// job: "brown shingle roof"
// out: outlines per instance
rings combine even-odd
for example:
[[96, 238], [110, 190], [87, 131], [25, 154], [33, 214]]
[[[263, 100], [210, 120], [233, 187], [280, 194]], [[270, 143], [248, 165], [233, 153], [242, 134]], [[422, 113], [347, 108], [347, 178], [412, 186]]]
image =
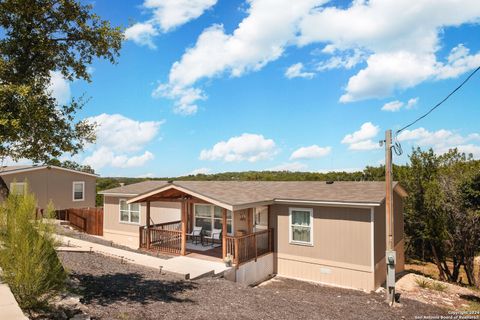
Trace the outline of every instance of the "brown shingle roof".
[[[385, 182], [336, 182], [329, 184], [323, 181], [175, 181], [170, 185], [180, 187], [220, 202], [231, 205], [243, 205], [248, 203], [252, 203], [276, 200], [290, 200], [315, 201], [373, 203], [381, 203], [385, 197]], [[115, 193], [123, 194], [140, 195], [168, 186], [168, 182], [164, 181], [147, 181], [107, 190], [100, 192], [104, 194]]]

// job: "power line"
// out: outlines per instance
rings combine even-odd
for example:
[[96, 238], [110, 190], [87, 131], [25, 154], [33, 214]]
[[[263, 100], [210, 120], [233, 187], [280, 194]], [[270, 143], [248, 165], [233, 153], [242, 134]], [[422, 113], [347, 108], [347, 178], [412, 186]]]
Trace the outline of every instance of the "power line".
[[479, 66], [472, 72], [469, 75], [463, 82], [447, 95], [444, 99], [439, 102], [434, 106], [427, 112], [412, 122], [408, 124], [400, 129], [396, 131], [395, 137], [401, 132], [409, 127], [413, 125], [430, 114], [432, 112], [441, 105], [447, 100], [462, 87], [465, 83], [469, 81], [472, 76], [478, 71], [480, 70], [480, 66]]

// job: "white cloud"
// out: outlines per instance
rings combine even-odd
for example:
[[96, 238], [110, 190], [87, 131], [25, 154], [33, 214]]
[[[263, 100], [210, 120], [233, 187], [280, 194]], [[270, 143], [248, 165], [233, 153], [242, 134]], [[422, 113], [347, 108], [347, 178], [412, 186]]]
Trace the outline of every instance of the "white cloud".
[[362, 124], [360, 129], [351, 134], [347, 134], [342, 140], [341, 143], [348, 144], [348, 148], [351, 150], [371, 150], [379, 148], [379, 144], [371, 140], [378, 135], [379, 131], [379, 127], [375, 125], [370, 122], [365, 122], [367, 123]]
[[153, 41], [154, 36], [159, 36], [160, 32], [166, 33], [186, 23], [199, 17], [207, 10], [215, 5], [218, 0], [145, 0], [142, 7], [153, 16], [145, 22], [140, 22], [133, 25], [125, 30], [125, 39], [131, 40], [140, 45], [144, 45], [155, 50], [156, 47]]
[[[478, 55], [471, 56], [461, 47], [446, 64], [437, 61], [436, 54], [441, 47], [439, 35], [445, 27], [460, 25], [479, 21], [480, 7], [477, 0], [454, 1], [450, 0], [383, 0], [385, 1], [374, 0], [370, 1], [355, 1], [348, 8], [318, 7], [312, 11], [301, 21], [299, 43], [303, 45], [314, 43], [328, 43], [322, 53], [338, 56], [342, 51], [357, 50], [369, 53], [366, 67], [350, 78], [340, 102], [347, 102], [388, 96], [397, 90], [407, 89], [429, 79], [438, 79], [452, 77], [467, 71], [478, 65]], [[458, 61], [456, 65], [452, 65], [454, 60]]]
[[386, 111], [393, 111], [391, 112], [399, 111], [404, 105], [404, 103], [400, 101], [396, 100], [394, 101], [392, 101], [385, 104], [384, 105], [381, 109], [381, 110]]
[[480, 64], [480, 53], [473, 55], [470, 54], [470, 50], [463, 45], [464, 44], [460, 44], [453, 48], [450, 53], [447, 59], [448, 63], [444, 65], [437, 71], [436, 78], [439, 79], [455, 78], [468, 71], [477, 68]]
[[140, 151], [157, 136], [163, 121], [148, 121], [142, 122], [131, 119], [119, 114], [106, 114], [104, 113], [86, 120], [97, 125], [96, 130], [97, 139], [95, 144], [86, 147], [86, 151], [91, 151], [91, 154], [84, 159], [83, 163], [91, 166], [97, 170], [107, 166], [122, 168], [138, 167], [143, 165], [155, 157], [151, 152], [146, 150], [140, 154], [132, 154]]
[[68, 104], [71, 98], [70, 82], [62, 76], [61, 72], [57, 71], [52, 71], [54, 72], [50, 72], [51, 79], [50, 80], [50, 84], [48, 88], [52, 95], [56, 100], [59, 105], [63, 105]]
[[153, 41], [153, 37], [157, 36], [159, 33], [155, 26], [148, 22], [146, 23], [137, 23], [133, 25], [125, 30], [125, 39], [134, 41], [137, 45], [144, 45], [152, 49], [157, 48]]
[[340, 97], [340, 102], [349, 102], [373, 98], [380, 98], [389, 96], [397, 89], [405, 89], [410, 88], [426, 80], [435, 73], [436, 60], [433, 54], [422, 55], [416, 54], [406, 51], [399, 51], [397, 52], [380, 53], [372, 54], [367, 60], [367, 67], [361, 70], [349, 79], [346, 89], [346, 93]]
[[206, 10], [212, 7], [216, 4], [217, 0], [145, 0], [143, 5], [145, 8], [153, 11], [153, 16], [152, 20], [157, 23], [163, 32], [168, 32], [175, 28], [201, 16]]
[[296, 150], [291, 154], [290, 159], [290, 160], [307, 159], [314, 159], [323, 157], [329, 154], [330, 154], [332, 148], [328, 146], [329, 147], [321, 147], [317, 145], [313, 145], [306, 147], [302, 147]]
[[227, 162], [240, 161], [244, 161], [255, 162], [261, 160], [270, 159], [277, 152], [275, 142], [271, 139], [267, 139], [262, 135], [245, 133], [239, 136], [233, 137], [226, 141], [221, 141], [217, 143], [210, 149], [205, 149], [200, 152], [200, 160], [222, 160]]
[[186, 116], [195, 114], [198, 110], [198, 106], [195, 102], [199, 100], [204, 100], [208, 97], [204, 94], [201, 89], [188, 87], [174, 86], [167, 84], [161, 84], [156, 88], [152, 94], [154, 98], [162, 97], [170, 99], [175, 100], [174, 109], [173, 108], [174, 113]]
[[[317, 71], [322, 71], [341, 68], [350, 69], [357, 65], [361, 62], [365, 60], [366, 56], [367, 55], [358, 49], [354, 49], [352, 54], [348, 54], [343, 55], [342, 52], [332, 57], [325, 61], [323, 61], [317, 64]], [[321, 52], [327, 53], [331, 53], [333, 54], [336, 50], [331, 47], [326, 46]]]
[[83, 163], [92, 167], [97, 170], [102, 168], [108, 166], [119, 168], [124, 168], [141, 167], [147, 162], [153, 159], [154, 155], [150, 151], [145, 151], [143, 154], [130, 157], [124, 154], [117, 155], [111, 150], [107, 147], [101, 147], [92, 152], [92, 154], [84, 159]]
[[476, 142], [480, 142], [480, 134], [476, 133], [473, 133], [466, 136], [463, 136], [450, 130], [442, 129], [435, 131], [429, 131], [422, 127], [416, 129], [410, 130], [407, 129], [401, 132], [397, 137], [398, 141], [403, 142], [408, 141], [416, 143], [418, 146], [427, 147], [432, 147], [435, 152], [442, 154], [453, 148], [458, 148], [460, 152], [472, 153], [475, 158], [480, 158], [480, 145], [473, 144]]
[[186, 175], [208, 174], [209, 174], [213, 171], [209, 168], [203, 167], [202, 168], [198, 168], [193, 170]]
[[408, 100], [406, 105], [406, 109], [411, 109], [417, 105], [418, 103], [419, 97], [415, 97], [417, 98], [412, 98]]
[[[339, 100], [346, 103], [366, 99], [387, 97], [399, 90], [405, 90], [428, 80], [437, 80], [457, 76], [473, 68], [478, 62], [479, 54], [470, 55], [468, 49], [458, 45], [445, 62], [437, 55], [441, 45], [439, 36], [444, 28], [478, 22], [480, 17], [480, 7], [477, 0], [464, 0], [460, 2], [453, 0], [388, 0], [354, 1], [346, 9], [324, 4], [329, 0], [247, 0], [248, 6], [247, 15], [232, 33], [226, 33], [223, 25], [215, 24], [204, 30], [192, 47], [188, 48], [180, 59], [173, 64], [170, 70], [168, 82], [162, 85], [180, 92], [201, 86], [201, 80], [227, 75], [238, 78], [248, 72], [260, 70], [267, 64], [281, 57], [287, 47], [320, 44], [324, 46], [321, 54], [331, 56], [317, 63], [316, 72], [337, 68], [350, 69], [365, 61], [367, 65], [351, 77], [345, 87], [345, 92]], [[197, 109], [196, 102], [206, 97], [200, 87], [201, 94], [188, 105], [183, 105], [178, 102], [183, 96], [165, 94], [160, 96], [176, 100], [178, 105], [192, 113]], [[313, 77], [313, 72], [304, 72], [297, 63], [288, 73], [293, 76]]]
[[296, 78], [300, 77], [301, 78], [306, 78], [310, 79], [314, 77], [315, 74], [311, 72], [307, 72], [303, 71], [304, 67], [302, 63], [297, 63], [292, 65], [286, 70], [285, 75], [288, 79]]
[[397, 100], [392, 101], [385, 104], [383, 106], [381, 109], [383, 111], [389, 111], [393, 112], [400, 111], [400, 108], [401, 110], [403, 106], [406, 109], [410, 109], [417, 105], [419, 99], [417, 96], [416, 98], [412, 98], [408, 100], [406, 104], [404, 102]]
[[265, 170], [270, 171], [288, 171], [292, 172], [305, 171], [308, 167], [307, 165], [299, 162], [292, 162], [288, 163], [283, 163]]
[[224, 27], [217, 24], [205, 29], [198, 38], [194, 46], [186, 50], [181, 59], [172, 65], [169, 75], [168, 86], [172, 88], [179, 87], [181, 91], [192, 87], [201, 79], [216, 77], [226, 73], [233, 77], [238, 77], [250, 71], [258, 71], [268, 63], [277, 59], [283, 54], [285, 48], [294, 42], [298, 22], [314, 6], [326, 2], [326, 0], [301, 0], [293, 2], [289, 0], [248, 0], [249, 7], [247, 11], [248, 16], [241, 21], [236, 29], [230, 34], [225, 33]]

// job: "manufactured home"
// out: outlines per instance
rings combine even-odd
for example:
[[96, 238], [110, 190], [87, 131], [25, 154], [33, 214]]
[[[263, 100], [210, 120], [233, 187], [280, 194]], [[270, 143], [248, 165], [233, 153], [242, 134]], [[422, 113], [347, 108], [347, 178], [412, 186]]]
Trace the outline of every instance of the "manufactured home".
[[49, 203], [52, 202], [56, 210], [63, 210], [71, 208], [76, 208], [95, 207], [96, 187], [96, 175], [84, 172], [55, 166], [43, 165], [26, 165], [22, 166], [6, 166], [0, 167], [0, 201], [9, 193], [23, 194], [28, 191], [34, 194], [37, 200], [37, 207], [40, 209], [46, 209]]
[[[342, 182], [298, 181], [278, 182], [256, 181], [146, 181], [99, 192], [104, 195], [104, 237], [120, 244], [142, 249], [181, 255], [193, 255], [210, 259], [214, 258], [231, 261], [234, 267], [226, 277], [238, 282], [253, 283], [261, 281], [273, 274], [292, 278], [369, 291], [378, 288], [386, 279], [385, 250], [386, 238], [385, 182]], [[395, 182], [393, 202], [395, 227], [394, 234], [395, 249], [397, 253], [397, 272], [402, 271], [404, 266], [403, 199], [406, 195], [404, 189]]]

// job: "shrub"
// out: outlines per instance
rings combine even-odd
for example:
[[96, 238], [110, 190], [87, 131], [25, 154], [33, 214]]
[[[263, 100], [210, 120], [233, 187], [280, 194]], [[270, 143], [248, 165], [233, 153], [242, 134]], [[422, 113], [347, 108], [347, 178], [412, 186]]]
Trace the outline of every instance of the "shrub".
[[425, 279], [419, 278], [415, 278], [415, 283], [421, 288], [426, 289], [431, 288], [431, 282]]
[[[26, 310], [32, 310], [46, 306], [52, 297], [63, 289], [66, 277], [66, 273], [56, 253], [54, 246], [55, 242], [53, 236], [54, 225], [47, 220], [35, 220], [36, 200], [34, 196], [30, 194], [23, 195], [10, 195], [0, 208], [0, 266], [3, 270], [2, 279], [8, 284], [21, 307]], [[47, 212], [48, 217], [53, 217], [53, 209], [51, 205]]]
[[444, 292], [447, 288], [448, 287], [440, 282], [436, 281], [434, 281], [431, 286], [432, 289], [437, 291]]

